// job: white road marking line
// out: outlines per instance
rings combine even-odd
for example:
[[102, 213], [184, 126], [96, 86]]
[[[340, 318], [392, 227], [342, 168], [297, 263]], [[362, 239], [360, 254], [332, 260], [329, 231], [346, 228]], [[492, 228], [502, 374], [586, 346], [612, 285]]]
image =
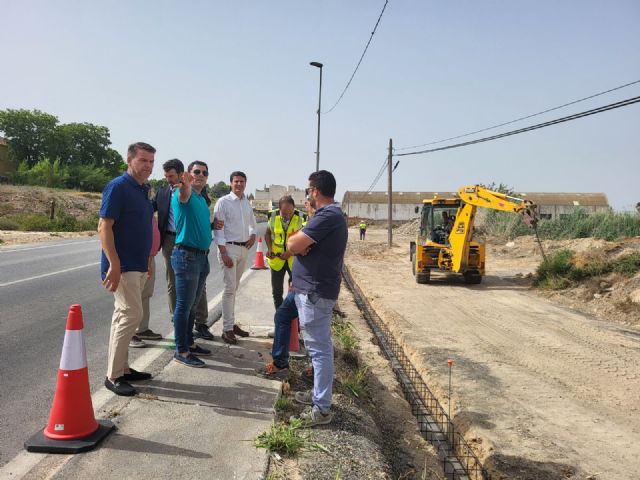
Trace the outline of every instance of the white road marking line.
[[50, 276], [68, 272], [88, 267], [93, 266], [100, 265], [100, 261], [91, 263], [57, 271], [35, 276], [13, 281], [2, 283], [0, 283], [0, 287], [3, 287], [16, 284], [38, 279]]
[[[0, 469], [0, 479], [5, 479], [20, 480], [25, 476], [43, 460], [49, 454], [28, 452], [25, 450], [18, 454]], [[139, 357], [130, 366], [136, 370], [141, 371], [145, 371], [165, 350], [153, 348], [147, 351]], [[105, 406], [108, 401], [112, 400], [114, 395], [105, 387], [100, 387], [92, 396], [92, 401], [95, 413]], [[209, 311], [213, 310], [221, 302], [222, 296], [222, 292], [208, 302], [208, 307]], [[241, 285], [255, 272], [251, 270], [245, 270], [241, 279]], [[173, 333], [171, 332], [163, 337], [168, 340]], [[43, 425], [46, 424], [47, 419], [43, 419]], [[73, 455], [69, 455], [67, 461], [73, 457]], [[95, 265], [100, 262], [97, 262], [90, 265]]]
[[4, 249], [0, 248], [0, 253], [9, 253], [27, 251], [39, 249], [49, 248], [63, 246], [75, 245], [89, 243], [94, 243], [98, 240], [87, 240], [85, 241], [74, 242], [55, 244], [38, 246], [34, 247], [15, 248], [11, 249]]

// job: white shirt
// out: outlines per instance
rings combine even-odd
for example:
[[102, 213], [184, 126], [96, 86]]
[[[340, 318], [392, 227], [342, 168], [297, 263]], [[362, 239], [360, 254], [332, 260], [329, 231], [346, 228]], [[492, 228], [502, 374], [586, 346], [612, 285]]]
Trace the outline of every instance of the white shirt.
[[218, 200], [214, 208], [214, 218], [224, 221], [224, 226], [222, 230], [215, 230], [215, 240], [218, 245], [224, 245], [228, 242], [245, 242], [249, 240], [249, 237], [255, 233], [257, 228], [254, 213], [245, 194], [241, 199], [235, 193], [231, 192]]

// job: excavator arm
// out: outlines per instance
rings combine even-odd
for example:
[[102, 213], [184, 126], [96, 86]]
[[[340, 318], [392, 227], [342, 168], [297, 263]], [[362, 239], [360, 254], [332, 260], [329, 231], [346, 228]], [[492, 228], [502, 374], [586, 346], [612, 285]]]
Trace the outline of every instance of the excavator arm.
[[529, 226], [535, 228], [537, 224], [536, 206], [531, 201], [510, 196], [502, 193], [491, 191], [479, 185], [461, 187], [458, 191], [458, 195], [463, 203], [456, 216], [454, 224], [449, 236], [450, 248], [450, 257], [446, 260], [451, 262], [450, 268], [456, 272], [466, 272], [469, 263], [470, 245], [473, 232], [476, 211], [479, 207], [521, 214], [525, 223]]

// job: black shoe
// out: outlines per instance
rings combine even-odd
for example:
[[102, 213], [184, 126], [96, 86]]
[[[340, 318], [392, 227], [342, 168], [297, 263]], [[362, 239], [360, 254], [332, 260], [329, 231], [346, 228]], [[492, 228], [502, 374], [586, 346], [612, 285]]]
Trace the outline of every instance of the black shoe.
[[125, 381], [124, 377], [120, 377], [114, 381], [116, 382], [111, 382], [107, 377], [104, 382], [105, 387], [117, 395], [122, 396], [133, 396], [136, 394], [136, 390], [126, 381]]
[[137, 371], [130, 367], [130, 373], [125, 373], [121, 378], [127, 382], [148, 380], [152, 378], [152, 374], [145, 372], [141, 372]]
[[233, 333], [238, 336], [243, 337], [248, 337], [249, 335], [249, 333], [238, 326], [234, 324], [233, 329]]
[[197, 338], [201, 338], [207, 340], [212, 340], [214, 339], [214, 335], [210, 332], [208, 327], [204, 324], [196, 324], [194, 329], [193, 336]]
[[189, 347], [189, 352], [191, 355], [202, 356], [210, 356], [211, 354], [211, 350], [206, 349], [196, 344], [192, 345], [194, 346]]

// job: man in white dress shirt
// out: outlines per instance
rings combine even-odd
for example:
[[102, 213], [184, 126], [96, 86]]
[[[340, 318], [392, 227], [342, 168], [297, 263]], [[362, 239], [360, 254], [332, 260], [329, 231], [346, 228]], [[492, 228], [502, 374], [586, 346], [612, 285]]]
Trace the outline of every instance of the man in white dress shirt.
[[230, 176], [231, 192], [218, 200], [214, 209], [214, 218], [223, 223], [222, 230], [216, 230], [215, 238], [218, 248], [218, 260], [223, 267], [224, 281], [224, 289], [222, 303], [223, 332], [222, 339], [229, 344], [237, 344], [237, 336], [246, 337], [250, 334], [235, 324], [235, 304], [236, 292], [242, 275], [245, 270], [249, 251], [255, 242], [256, 234], [256, 220], [250, 204], [244, 193], [246, 186], [246, 175], [240, 171], [234, 171]]

